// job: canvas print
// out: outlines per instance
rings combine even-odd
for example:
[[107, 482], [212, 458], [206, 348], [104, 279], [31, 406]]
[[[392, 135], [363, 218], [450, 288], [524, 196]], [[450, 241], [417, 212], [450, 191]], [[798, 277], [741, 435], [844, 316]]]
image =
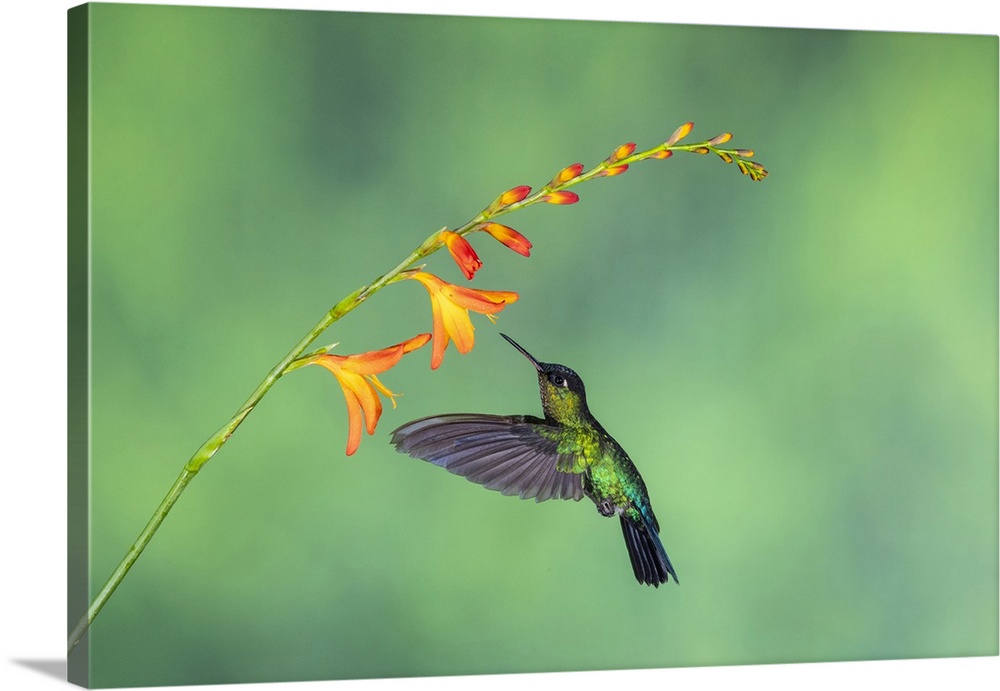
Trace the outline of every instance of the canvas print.
[[69, 677], [76, 684], [99, 688], [997, 655], [998, 37], [91, 3], [69, 10], [70, 316]]

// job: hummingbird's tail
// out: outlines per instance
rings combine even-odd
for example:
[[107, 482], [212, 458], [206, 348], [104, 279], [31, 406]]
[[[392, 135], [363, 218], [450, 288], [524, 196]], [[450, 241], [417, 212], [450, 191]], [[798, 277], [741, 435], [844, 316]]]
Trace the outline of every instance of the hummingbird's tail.
[[641, 583], [657, 587], [661, 583], [667, 583], [672, 576], [675, 583], [679, 582], [663, 545], [654, 526], [647, 521], [641, 523], [621, 515], [620, 520], [624, 537], [636, 579]]

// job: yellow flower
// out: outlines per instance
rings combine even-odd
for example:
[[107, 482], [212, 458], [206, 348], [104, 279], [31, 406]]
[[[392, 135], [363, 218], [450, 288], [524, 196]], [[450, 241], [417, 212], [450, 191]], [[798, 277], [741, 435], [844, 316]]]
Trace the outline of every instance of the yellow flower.
[[518, 293], [507, 291], [490, 291], [467, 288], [448, 283], [429, 273], [418, 271], [406, 276], [422, 283], [429, 293], [432, 305], [433, 327], [433, 336], [431, 368], [436, 370], [440, 365], [449, 340], [453, 340], [459, 352], [465, 354], [472, 349], [474, 342], [474, 328], [468, 314], [469, 310], [484, 314], [493, 319], [492, 315], [502, 310], [507, 304], [518, 300]]
[[425, 345], [431, 338], [430, 334], [424, 333], [388, 348], [364, 353], [344, 356], [326, 353], [315, 356], [306, 364], [317, 364], [329, 370], [337, 379], [343, 390], [347, 405], [349, 421], [349, 433], [346, 453], [351, 456], [360, 445], [362, 426], [362, 412], [364, 416], [367, 432], [373, 434], [382, 411], [382, 404], [377, 392], [387, 395], [395, 408], [395, 394], [385, 387], [376, 376], [397, 364], [403, 355]]

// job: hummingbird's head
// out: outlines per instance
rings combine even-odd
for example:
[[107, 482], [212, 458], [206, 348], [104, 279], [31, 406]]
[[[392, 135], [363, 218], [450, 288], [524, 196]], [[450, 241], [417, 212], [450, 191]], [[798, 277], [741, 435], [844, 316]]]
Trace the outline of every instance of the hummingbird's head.
[[540, 362], [512, 339], [501, 332], [500, 335], [526, 357], [534, 366], [538, 373], [540, 395], [546, 418], [561, 424], [571, 424], [585, 421], [587, 414], [586, 396], [583, 381], [573, 370], [560, 364]]

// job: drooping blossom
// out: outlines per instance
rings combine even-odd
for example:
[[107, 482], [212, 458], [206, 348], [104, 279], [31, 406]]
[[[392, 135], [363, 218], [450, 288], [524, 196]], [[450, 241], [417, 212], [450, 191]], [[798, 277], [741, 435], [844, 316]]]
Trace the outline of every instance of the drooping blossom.
[[482, 262], [471, 245], [463, 236], [448, 230], [441, 230], [440, 237], [447, 247], [453, 259], [463, 272], [467, 279], [471, 280], [478, 269], [482, 267]]
[[490, 291], [467, 288], [448, 283], [434, 275], [423, 271], [416, 271], [406, 277], [419, 281], [427, 290], [431, 298], [433, 323], [433, 336], [431, 368], [436, 370], [442, 362], [445, 349], [450, 341], [454, 341], [456, 347], [460, 353], [465, 354], [472, 349], [474, 342], [474, 328], [468, 313], [472, 311], [487, 315], [492, 320], [494, 314], [504, 309], [506, 305], [518, 299], [518, 293], [507, 291]]
[[431, 338], [431, 334], [424, 333], [390, 347], [379, 350], [345, 356], [326, 353], [314, 356], [308, 363], [322, 366], [336, 377], [343, 390], [348, 410], [349, 432], [346, 453], [352, 455], [360, 444], [362, 428], [362, 413], [368, 435], [373, 434], [382, 411], [382, 405], [378, 392], [388, 397], [395, 408], [395, 394], [384, 386], [376, 376], [397, 364], [403, 355], [425, 345]]

